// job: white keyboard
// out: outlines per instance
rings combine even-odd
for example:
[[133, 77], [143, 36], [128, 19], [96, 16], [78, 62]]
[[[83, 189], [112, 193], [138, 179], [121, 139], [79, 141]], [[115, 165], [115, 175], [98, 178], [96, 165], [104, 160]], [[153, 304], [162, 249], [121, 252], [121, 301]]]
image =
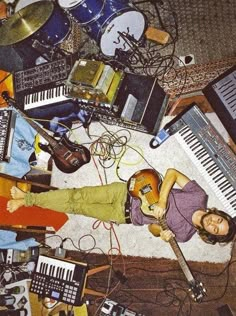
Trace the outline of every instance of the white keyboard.
[[[236, 216], [236, 191], [235, 187], [236, 183], [235, 177], [236, 173], [236, 158], [234, 154], [223, 141], [220, 136], [215, 133], [211, 126], [206, 125], [205, 132], [202, 128], [200, 135], [194, 135], [189, 126], [185, 126], [174, 135], [176, 139], [188, 155], [189, 157], [215, 193], [224, 206], [224, 211], [233, 217]], [[207, 142], [207, 146], [203, 144]]]
[[62, 84], [55, 87], [44, 90], [30, 94], [26, 95], [24, 98], [24, 110], [27, 110], [40, 107], [46, 105], [48, 105], [65, 101], [69, 100], [70, 98], [68, 97], [69, 89], [66, 85]]

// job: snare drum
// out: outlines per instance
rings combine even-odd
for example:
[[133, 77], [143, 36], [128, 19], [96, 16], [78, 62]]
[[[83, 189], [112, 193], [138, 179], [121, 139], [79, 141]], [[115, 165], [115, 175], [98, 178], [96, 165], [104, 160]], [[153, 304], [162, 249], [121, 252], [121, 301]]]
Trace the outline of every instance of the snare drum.
[[73, 18], [80, 24], [85, 25], [97, 19], [100, 15], [102, 11], [106, 0], [68, 0], [70, 1], [64, 0], [58, 0], [58, 4]]
[[37, 32], [32, 35], [32, 38], [37, 40], [44, 45], [48, 45], [53, 46], [59, 44], [65, 40], [71, 31], [71, 25], [70, 20], [66, 14], [64, 12], [59, 6], [54, 4], [54, 8], [52, 13], [48, 20], [46, 22]]
[[103, 10], [100, 15], [96, 20], [91, 22], [87, 24], [85, 29], [89, 36], [96, 41], [100, 48], [103, 54], [109, 56], [114, 56], [116, 52], [116, 49], [120, 49], [126, 51], [130, 49], [129, 45], [119, 33], [125, 34], [124, 36], [128, 34], [132, 39], [132, 37], [136, 40], [140, 39], [144, 32], [146, 27], [146, 20], [144, 15], [134, 7], [129, 4], [130, 3], [125, 3], [120, 0], [106, 0]]

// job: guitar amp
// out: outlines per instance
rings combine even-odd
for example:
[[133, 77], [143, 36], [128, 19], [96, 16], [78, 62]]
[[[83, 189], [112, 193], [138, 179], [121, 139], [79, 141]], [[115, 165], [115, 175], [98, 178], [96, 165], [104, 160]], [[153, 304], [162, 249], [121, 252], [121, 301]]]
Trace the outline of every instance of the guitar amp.
[[157, 79], [149, 76], [126, 73], [123, 80], [118, 93], [115, 101], [115, 105], [118, 109], [118, 115], [124, 122], [128, 122], [144, 126], [147, 132], [153, 135], [155, 135], [158, 131], [166, 110], [169, 97], [158, 83]]

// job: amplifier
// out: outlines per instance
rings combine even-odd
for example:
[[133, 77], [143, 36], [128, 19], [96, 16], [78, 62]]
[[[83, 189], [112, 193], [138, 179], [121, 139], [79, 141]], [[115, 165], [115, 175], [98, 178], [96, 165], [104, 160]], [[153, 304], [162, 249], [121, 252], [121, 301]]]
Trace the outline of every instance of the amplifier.
[[148, 133], [155, 135], [159, 129], [159, 128], [167, 107], [168, 96], [162, 88], [158, 83], [157, 78], [151, 77], [149, 76], [126, 73], [123, 80], [118, 93], [115, 101], [115, 105], [118, 109], [118, 116], [120, 116], [123, 121], [132, 122], [141, 125], [145, 127]]

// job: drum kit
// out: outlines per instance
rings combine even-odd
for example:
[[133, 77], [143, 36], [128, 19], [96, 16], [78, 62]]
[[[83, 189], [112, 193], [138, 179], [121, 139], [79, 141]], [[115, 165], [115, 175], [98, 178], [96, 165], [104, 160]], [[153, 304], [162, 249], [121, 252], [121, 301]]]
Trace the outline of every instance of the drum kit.
[[118, 48], [118, 50], [127, 51], [130, 49], [129, 42], [130, 38], [135, 41], [139, 41], [143, 35], [146, 28], [146, 18], [139, 10], [130, 3], [123, 0], [58, 0], [58, 2], [47, 0], [18, 0], [13, 13], [0, 27], [0, 46], [5, 46], [15, 44], [23, 41], [36, 40], [42, 45], [50, 47], [56, 47], [66, 39], [71, 31], [71, 20], [75, 21], [83, 28], [90, 38], [94, 40], [100, 48], [102, 53], [107, 56], [115, 56]]

